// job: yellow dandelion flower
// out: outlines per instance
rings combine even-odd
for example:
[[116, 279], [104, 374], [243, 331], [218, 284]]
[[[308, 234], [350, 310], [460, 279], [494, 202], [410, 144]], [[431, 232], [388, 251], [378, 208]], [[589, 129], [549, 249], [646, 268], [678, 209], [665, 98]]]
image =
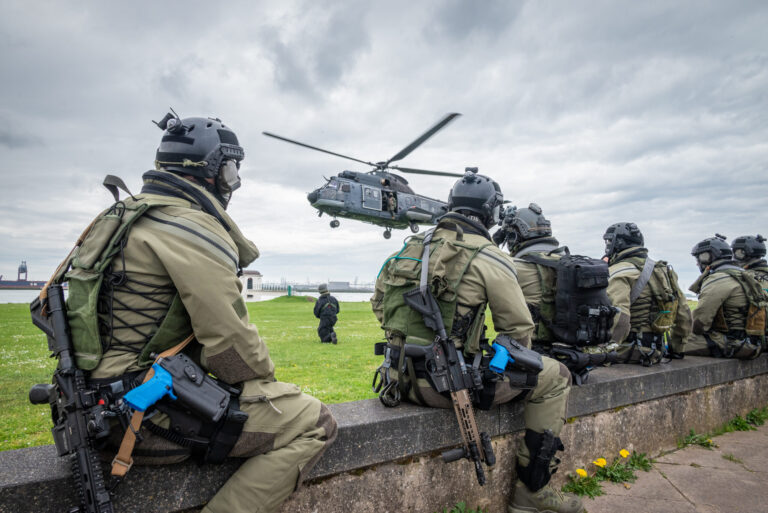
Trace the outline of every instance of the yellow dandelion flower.
[[622, 449], [619, 454], [622, 458], [626, 458], [631, 454], [626, 449]]
[[594, 461], [593, 462], [596, 466], [601, 467], [601, 468], [606, 466], [607, 462], [604, 458], [601, 457]]
[[585, 478], [589, 475], [588, 474], [584, 469], [579, 468], [575, 470], [577, 471], [576, 472], [580, 477]]

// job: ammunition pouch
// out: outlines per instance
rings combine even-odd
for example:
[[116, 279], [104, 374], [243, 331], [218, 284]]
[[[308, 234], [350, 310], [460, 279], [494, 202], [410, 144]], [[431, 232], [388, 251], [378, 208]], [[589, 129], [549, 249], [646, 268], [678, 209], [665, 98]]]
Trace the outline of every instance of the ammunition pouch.
[[753, 336], [749, 335], [744, 332], [729, 332], [727, 338], [726, 346], [723, 352], [723, 357], [729, 358], [746, 359], [752, 359], [756, 358], [762, 353], [763, 343], [763, 337]]
[[549, 353], [550, 356], [566, 366], [571, 373], [575, 385], [580, 386], [586, 383], [588, 379], [589, 371], [594, 367], [619, 362], [620, 360], [617, 351], [611, 351], [607, 353], [585, 353], [576, 349], [559, 345], [553, 345]]
[[[424, 379], [435, 389], [426, 367], [424, 358], [403, 353], [402, 348], [393, 344], [382, 342], [374, 345], [374, 354], [385, 355], [385, 360], [375, 372], [372, 384], [373, 392], [379, 394], [380, 401], [387, 407], [393, 407], [399, 405], [403, 397], [407, 397], [413, 387], [417, 397], [421, 401], [416, 384], [417, 379]], [[512, 400], [521, 401], [538, 383], [538, 372], [524, 370], [511, 366], [500, 375], [488, 369], [491, 357], [477, 352], [473, 357], [467, 359], [467, 367], [477, 385], [471, 392], [473, 402], [478, 409], [487, 410], [491, 408], [495, 399], [496, 383], [506, 378], [511, 388], [524, 390]], [[390, 375], [390, 369], [397, 371], [397, 380]], [[485, 344], [488, 350], [491, 348]]]
[[552, 476], [556, 471], [560, 461], [554, 454], [558, 451], [563, 451], [564, 447], [560, 438], [555, 436], [551, 430], [546, 430], [541, 434], [527, 428], [523, 439], [530, 453], [530, 461], [527, 467], [522, 467], [518, 462], [516, 469], [519, 478], [531, 492], [536, 492], [548, 484]]
[[663, 335], [658, 333], [648, 332], [641, 333], [635, 332], [630, 333], [625, 342], [621, 344], [620, 350], [621, 360], [624, 363], [639, 363], [643, 366], [648, 367], [658, 363], [668, 363], [669, 360], [664, 340]]

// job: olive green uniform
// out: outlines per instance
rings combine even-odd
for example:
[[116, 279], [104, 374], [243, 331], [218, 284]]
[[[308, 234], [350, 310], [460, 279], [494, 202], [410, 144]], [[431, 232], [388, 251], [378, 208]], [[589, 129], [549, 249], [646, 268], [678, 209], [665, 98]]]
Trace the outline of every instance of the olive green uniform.
[[[462, 318], [475, 311], [477, 315], [484, 316], [485, 306], [490, 306], [494, 328], [498, 334], [506, 334], [529, 347], [534, 326], [517, 279], [517, 272], [511, 258], [490, 242], [490, 236], [485, 229], [469, 222], [462, 216], [447, 214], [435, 230], [432, 243], [436, 243], [441, 239], [477, 247], [484, 246], [470, 262], [456, 289], [456, 318]], [[538, 433], [550, 430], [558, 437], [565, 420], [566, 405], [571, 382], [570, 373], [566, 367], [553, 359], [542, 357], [544, 367], [538, 378], [538, 383], [525, 398], [525, 427]], [[407, 396], [408, 401], [433, 407], [452, 408], [450, 399], [433, 391], [426, 379], [418, 379]], [[384, 323], [384, 304], [387, 285], [382, 272], [377, 279], [375, 292], [371, 300], [374, 313], [379, 321]], [[506, 379], [497, 383], [493, 404], [499, 404], [512, 400], [523, 392], [511, 387]], [[526, 467], [529, 463], [529, 452], [526, 444], [520, 444], [518, 455], [519, 464]], [[401, 347], [403, 342], [396, 333], [387, 332], [388, 341]], [[458, 348], [464, 348], [468, 338], [450, 336]], [[433, 262], [430, 262], [430, 280], [433, 276]], [[387, 260], [395, 259], [396, 253]]]
[[[336, 423], [324, 404], [302, 392], [297, 385], [275, 381], [275, 369], [266, 345], [250, 320], [241, 292], [238, 269], [251, 263], [259, 255], [256, 246], [246, 238], [212, 195], [190, 182], [216, 208], [219, 219], [208, 213], [191, 197], [177, 190], [174, 197], [145, 194], [137, 195], [135, 202], [161, 200], [166, 206], [153, 207], [134, 224], [127, 238], [122, 257], [115, 258], [111, 276], [119, 276], [125, 270], [126, 283], [111, 290], [113, 325], [109, 348], [91, 374], [91, 378], [109, 378], [145, 368], [149, 365], [139, 361], [138, 352], [157, 329], [156, 319], [162, 319], [176, 293], [186, 314], [178, 317], [174, 339], [180, 341], [193, 331], [197, 341], [184, 350], [208, 371], [226, 383], [241, 386], [240, 409], [249, 414], [243, 432], [228, 456], [248, 458], [205, 507], [205, 512], [273, 512], [300, 484], [305, 475], [336, 436]], [[140, 433], [144, 440], [137, 445], [134, 459], [139, 464], [173, 463], [189, 457], [189, 450], [152, 434], [143, 426]], [[157, 414], [148, 420], [168, 429], [169, 419], [163, 414]], [[135, 200], [126, 197], [125, 204], [131, 204]]]
[[[614, 322], [611, 343], [619, 344], [647, 333], [654, 333], [650, 326], [659, 309], [653, 298], [651, 287], [647, 284], [634, 302], [630, 301], [631, 291], [640, 277], [647, 258], [647, 249], [633, 246], [612, 256], [609, 261], [609, 281], [607, 293], [614, 307], [619, 308], [619, 313]], [[676, 317], [667, 342], [671, 352], [682, 354], [691, 329], [692, 317], [683, 292], [678, 288], [676, 294], [679, 299]]]
[[745, 291], [737, 279], [729, 275], [726, 271], [744, 272], [742, 269], [728, 262], [724, 264], [715, 262], [694, 283], [689, 289], [693, 292], [699, 294], [698, 303], [693, 312], [693, 332], [686, 345], [686, 354], [706, 356], [710, 356], [727, 347], [729, 340], [734, 341], [742, 339], [746, 323], [746, 315], [749, 304]]
[[758, 281], [766, 292], [768, 292], [768, 262], [764, 259], [756, 259], [744, 264], [744, 269]]

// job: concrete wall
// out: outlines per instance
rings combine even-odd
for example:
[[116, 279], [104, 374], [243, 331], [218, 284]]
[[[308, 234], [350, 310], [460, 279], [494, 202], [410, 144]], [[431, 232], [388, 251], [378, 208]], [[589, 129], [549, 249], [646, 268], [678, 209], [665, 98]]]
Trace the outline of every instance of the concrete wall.
[[[452, 412], [404, 405], [393, 409], [384, 408], [376, 399], [330, 406], [340, 425], [340, 436], [311, 474], [308, 482], [283, 505], [282, 512], [312, 512], [335, 511], [343, 507], [359, 513], [412, 511], [430, 513], [461, 500], [502, 513], [514, 478], [514, 450], [523, 429], [521, 404], [513, 404], [477, 414], [480, 428], [492, 434], [498, 463], [488, 474], [488, 485], [478, 487], [472, 467], [466, 460], [444, 465], [438, 453], [457, 443], [458, 433]], [[768, 405], [768, 356], [746, 362], [693, 357], [650, 368], [619, 366], [594, 370], [587, 385], [572, 389], [568, 410], [569, 421], [561, 435], [567, 448], [556, 484], [564, 482], [566, 473], [602, 455], [610, 461], [623, 447], [653, 454], [672, 448], [692, 428], [699, 432], [710, 430], [754, 408]], [[169, 467], [135, 467], [119, 489], [115, 499], [115, 511], [187, 511], [205, 503], [241, 462], [232, 459], [219, 466], [199, 466], [192, 463]], [[65, 463], [56, 457], [52, 446], [0, 452], [0, 511], [60, 511], [74, 502]]]

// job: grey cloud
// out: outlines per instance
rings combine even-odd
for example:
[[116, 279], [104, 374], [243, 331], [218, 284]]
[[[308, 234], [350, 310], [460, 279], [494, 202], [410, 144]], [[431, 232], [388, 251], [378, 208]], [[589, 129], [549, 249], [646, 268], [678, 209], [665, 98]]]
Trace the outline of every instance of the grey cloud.
[[451, 0], [438, 3], [433, 13], [434, 21], [433, 31], [456, 44], [472, 36], [487, 37], [493, 38], [502, 34], [509, 29], [518, 17], [525, 4], [524, 2], [510, 2], [503, 0], [492, 0], [484, 1], [481, 5], [471, 2], [459, 0]]

